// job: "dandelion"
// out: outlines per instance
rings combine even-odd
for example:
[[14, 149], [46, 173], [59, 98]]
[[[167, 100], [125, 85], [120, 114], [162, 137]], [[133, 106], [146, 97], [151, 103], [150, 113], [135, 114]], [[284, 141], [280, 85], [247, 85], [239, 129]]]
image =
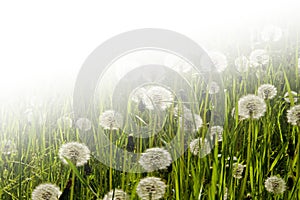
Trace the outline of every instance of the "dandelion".
[[276, 176], [272, 176], [268, 178], [267, 178], [265, 182], [265, 187], [268, 192], [276, 194], [280, 194], [284, 193], [284, 192], [286, 189], [286, 184], [282, 178]]
[[266, 104], [262, 98], [251, 94], [243, 97], [238, 101], [238, 111], [240, 116], [247, 119], [247, 118], [251, 118], [258, 119], [263, 116], [266, 111]]
[[249, 57], [249, 58], [251, 65], [249, 65], [255, 67], [267, 65], [269, 63], [269, 59], [270, 59], [268, 54], [265, 50], [261, 49], [257, 49], [253, 51], [252, 51]]
[[[290, 92], [291, 96], [291, 97], [294, 101], [295, 104], [298, 100], [297, 96], [298, 94], [296, 92], [292, 91]], [[291, 98], [290, 100], [289, 92], [286, 92], [284, 95], [284, 99], [287, 103], [291, 103]]]
[[300, 126], [300, 105], [296, 105], [296, 106], [291, 107], [287, 112], [288, 123], [292, 123], [291, 124], [296, 126], [296, 125]]
[[212, 126], [210, 132], [212, 137], [217, 137], [218, 141], [221, 142], [223, 138], [222, 133], [223, 135], [223, 128], [220, 126]]
[[240, 179], [244, 176], [242, 176], [244, 169], [245, 166], [241, 164], [235, 163], [233, 165], [233, 170], [232, 174], [234, 178]]
[[153, 86], [148, 89], [145, 97], [144, 98], [144, 102], [147, 109], [152, 110], [156, 108], [164, 110], [169, 107], [173, 104], [174, 100], [173, 94], [167, 89], [163, 87], [159, 86]]
[[79, 118], [76, 122], [76, 126], [79, 130], [86, 131], [90, 130], [92, 125], [90, 120], [86, 118]]
[[213, 81], [209, 84], [208, 89], [209, 94], [216, 94], [220, 91], [220, 87], [219, 86], [216, 82]]
[[10, 155], [15, 152], [16, 152], [16, 147], [13, 141], [9, 140], [5, 140], [0, 143], [2, 143], [1, 150], [2, 154], [5, 155]]
[[178, 105], [177, 104], [174, 108], [174, 116], [177, 117], [183, 116], [185, 113], [190, 114], [192, 113], [192, 111], [184, 105], [182, 105], [182, 107]]
[[258, 96], [264, 99], [272, 99], [276, 96], [277, 92], [277, 90], [274, 85], [268, 84], [265, 84], [261, 85], [258, 89]]
[[209, 53], [209, 57], [210, 57], [215, 67], [218, 72], [223, 72], [226, 68], [228, 64], [227, 58], [226, 57], [223, 53], [214, 51], [213, 51]]
[[146, 96], [147, 91], [144, 87], [140, 87], [142, 88], [139, 88], [135, 90], [134, 91], [131, 96], [131, 100], [136, 103], [140, 103], [139, 102], [144, 100]]
[[72, 128], [73, 122], [71, 118], [69, 117], [63, 116], [65, 117], [60, 117], [57, 121], [58, 126], [61, 127]]
[[167, 185], [159, 178], [155, 177], [147, 177], [142, 179], [139, 181], [136, 191], [139, 197], [143, 200], [156, 200], [160, 199], [164, 196]]
[[245, 56], [241, 56], [237, 58], [236, 58], [234, 62], [235, 64], [236, 69], [240, 72], [246, 72], [248, 70], [250, 62], [248, 58]]
[[198, 130], [202, 127], [203, 122], [201, 117], [199, 116], [201, 115], [194, 114], [190, 112], [185, 112], [183, 116], [179, 117], [180, 128], [181, 127], [182, 127], [184, 131], [189, 132], [194, 132]]
[[[231, 112], [231, 115], [234, 119], [235, 117], [236, 111], [234, 107]], [[243, 117], [239, 115], [238, 115], [238, 119], [241, 121], [245, 119], [247, 119]]]
[[107, 110], [100, 115], [99, 120], [100, 126], [101, 126], [105, 129], [118, 130], [116, 129], [122, 128], [123, 124], [123, 118], [121, 114], [115, 111], [111, 110]]
[[267, 25], [269, 26], [265, 26], [261, 33], [261, 37], [263, 41], [267, 42], [272, 41], [270, 42], [275, 42], [281, 39], [282, 35], [282, 29], [276, 26], [272, 25]]
[[197, 138], [190, 142], [190, 145], [189, 145], [191, 153], [195, 155], [200, 155], [200, 157], [203, 157], [210, 153], [212, 149], [211, 146], [211, 145], [207, 139], [205, 137], [204, 142], [202, 142], [202, 138]]
[[62, 161], [64, 164], [68, 164], [66, 160], [64, 159], [66, 158], [73, 162], [76, 166], [82, 166], [87, 163], [87, 162], [90, 158], [90, 151], [87, 146], [81, 143], [75, 142], [70, 142], [65, 144], [64, 144], [60, 147], [59, 152], [59, 156]]
[[59, 187], [53, 184], [47, 183], [46, 183], [38, 185], [33, 191], [32, 194], [32, 200], [58, 200], [62, 193], [59, 188]]
[[162, 148], [149, 148], [151, 149], [147, 149], [145, 153], [143, 153], [139, 160], [139, 162], [145, 170], [149, 172], [161, 169], [165, 169], [171, 164], [172, 160], [170, 153], [166, 150]]
[[168, 55], [164, 61], [164, 65], [167, 66], [180, 73], [189, 73], [192, 69], [192, 65], [188, 63], [181, 58], [177, 57], [179, 56], [171, 55], [172, 54]]
[[116, 190], [112, 190], [105, 195], [103, 199], [104, 200], [129, 200], [129, 195], [125, 192], [123, 190], [115, 189]]

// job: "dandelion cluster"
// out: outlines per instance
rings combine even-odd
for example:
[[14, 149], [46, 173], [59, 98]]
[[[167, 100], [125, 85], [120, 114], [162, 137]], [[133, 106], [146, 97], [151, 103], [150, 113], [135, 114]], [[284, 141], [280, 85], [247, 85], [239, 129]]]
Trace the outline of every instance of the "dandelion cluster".
[[155, 177], [148, 177], [141, 179], [140, 182], [139, 181], [136, 191], [139, 197], [143, 200], [156, 200], [160, 199], [164, 196], [166, 187], [167, 187], [165, 183], [159, 178]]
[[33, 191], [32, 194], [32, 200], [58, 200], [62, 193], [58, 187], [56, 185], [48, 183], [38, 185]]
[[65, 144], [64, 144], [60, 147], [59, 152], [59, 156], [62, 161], [64, 164], [68, 164], [68, 163], [65, 158], [69, 159], [72, 162], [77, 166], [82, 166], [87, 163], [87, 162], [90, 158], [90, 151], [87, 146], [81, 143], [75, 142], [70, 142]]
[[286, 189], [286, 185], [285, 181], [281, 178], [276, 176], [272, 176], [268, 178], [267, 178], [265, 182], [265, 187], [267, 191], [271, 193], [278, 194], [284, 193], [284, 192]]
[[149, 172], [161, 169], [165, 169], [171, 164], [172, 160], [170, 153], [166, 150], [162, 148], [149, 148], [151, 149], [147, 149], [145, 153], [143, 153], [139, 160], [139, 162], [144, 169]]

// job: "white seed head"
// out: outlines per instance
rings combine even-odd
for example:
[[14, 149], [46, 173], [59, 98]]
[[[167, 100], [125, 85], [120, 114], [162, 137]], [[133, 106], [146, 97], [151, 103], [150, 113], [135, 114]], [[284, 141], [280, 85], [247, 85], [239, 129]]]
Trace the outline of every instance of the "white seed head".
[[189, 145], [191, 153], [195, 155], [200, 155], [198, 156], [203, 157], [207, 155], [211, 152], [212, 148], [212, 146], [206, 138], [202, 142], [202, 138], [197, 138], [190, 142], [190, 145]]
[[166, 150], [162, 148], [150, 148], [145, 151], [145, 153], [142, 153], [141, 158], [140, 156], [139, 162], [144, 169], [149, 172], [150, 172], [161, 169], [165, 169], [172, 163], [172, 159], [170, 153]]
[[226, 68], [228, 64], [227, 58], [223, 53], [215, 51], [213, 51], [209, 53], [209, 56], [211, 59], [218, 72], [223, 72]]
[[270, 58], [268, 54], [265, 50], [261, 49], [257, 49], [253, 51], [252, 51], [249, 57], [249, 58], [251, 65], [249, 66], [253, 67], [257, 67], [261, 66], [266, 65], [270, 62], [269, 61]]
[[241, 56], [237, 58], [236, 57], [234, 64], [235, 62], [235, 66], [237, 70], [237, 71], [242, 72], [246, 72], [248, 70], [250, 63], [249, 59], [245, 56]]
[[58, 200], [62, 193], [58, 187], [56, 185], [48, 183], [38, 185], [33, 191], [32, 194], [32, 200]]
[[116, 189], [114, 190], [112, 190], [105, 195], [103, 199], [104, 200], [129, 200], [129, 198], [130, 198], [128, 194], [122, 190]]
[[86, 131], [90, 130], [92, 126], [91, 121], [89, 119], [85, 118], [79, 118], [76, 122], [76, 126], [79, 130]]
[[265, 182], [265, 187], [268, 192], [276, 194], [280, 194], [284, 192], [286, 189], [286, 184], [283, 179], [276, 176], [272, 176], [268, 178], [267, 178]]
[[212, 138], [215, 137], [217, 137], [217, 139], [220, 143], [222, 141], [223, 137], [223, 128], [220, 126], [212, 126], [210, 132]]
[[76, 142], [70, 142], [65, 144], [64, 144], [60, 147], [59, 152], [59, 156], [62, 161], [64, 164], [68, 164], [65, 158], [69, 159], [72, 162], [77, 166], [82, 166], [87, 163], [90, 158], [90, 151], [88, 147], [84, 144]]
[[[295, 91], [294, 91], [289, 92], [291, 93], [291, 97], [294, 101], [295, 104], [298, 100], [297, 94], [298, 95]], [[290, 96], [289, 98], [289, 94], [287, 91], [284, 95], [284, 99], [287, 103], [291, 103]]]
[[101, 114], [99, 118], [99, 122], [100, 126], [104, 128], [105, 129], [117, 130], [123, 127], [123, 118], [121, 114], [113, 110], [107, 110]]
[[244, 176], [242, 176], [244, 169], [245, 166], [241, 164], [235, 163], [234, 162], [233, 167], [232, 174], [234, 178], [240, 179]]
[[300, 105], [297, 105], [292, 107], [287, 111], [287, 115], [288, 123], [291, 123], [293, 125], [298, 126], [296, 125], [300, 126]]
[[270, 84], [265, 84], [261, 85], [258, 89], [258, 96], [264, 99], [273, 99], [277, 94], [277, 90], [275, 86]]
[[165, 88], [160, 86], [153, 86], [148, 89], [144, 98], [144, 102], [147, 109], [152, 110], [156, 108], [164, 110], [171, 106], [172, 105], [174, 101], [174, 97], [172, 93], [172, 92]]
[[180, 127], [182, 127], [185, 132], [194, 132], [198, 130], [202, 127], [203, 122], [201, 117], [199, 116], [201, 115], [194, 114], [190, 112], [185, 112], [183, 116], [178, 118], [179, 119]]
[[148, 177], [140, 180], [140, 181], [138, 184], [136, 191], [139, 197], [143, 200], [156, 200], [160, 199], [164, 196], [167, 185], [159, 178], [155, 177]]
[[208, 93], [211, 94], [216, 94], [220, 91], [220, 87], [219, 86], [216, 82], [212, 81], [208, 86]]
[[266, 104], [262, 98], [251, 94], [249, 94], [239, 99], [238, 104], [238, 110], [239, 116], [240, 116], [247, 119], [247, 118], [251, 118], [258, 119], [263, 116], [266, 111]]

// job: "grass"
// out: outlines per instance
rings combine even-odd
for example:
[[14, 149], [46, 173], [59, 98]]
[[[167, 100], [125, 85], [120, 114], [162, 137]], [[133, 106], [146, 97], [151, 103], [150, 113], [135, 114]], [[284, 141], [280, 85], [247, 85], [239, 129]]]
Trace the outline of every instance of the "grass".
[[[1, 126], [0, 141], [11, 140], [16, 144], [16, 151], [9, 155], [2, 154], [0, 158], [0, 199], [7, 200], [14, 199], [30, 199], [33, 188], [42, 183], [48, 182], [58, 185], [62, 191], [66, 188], [70, 180], [74, 183], [71, 187], [71, 199], [100, 199], [113, 188], [123, 189], [134, 199], [138, 199], [136, 188], [139, 181], [142, 177], [153, 176], [160, 177], [168, 185], [163, 199], [189, 200], [204, 199], [223, 199], [226, 188], [228, 189], [228, 199], [300, 199], [299, 183], [300, 173], [300, 163], [299, 156], [300, 140], [299, 127], [287, 124], [286, 112], [289, 108], [297, 103], [292, 100], [290, 104], [283, 101], [283, 95], [287, 92], [295, 91], [300, 93], [298, 62], [298, 39], [290, 40], [286, 38], [276, 43], [263, 43], [256, 48], [265, 48], [271, 56], [271, 61], [265, 70], [267, 75], [257, 78], [255, 69], [251, 69], [244, 73], [238, 73], [235, 69], [233, 61], [241, 53], [241, 49], [225, 49], [229, 62], [227, 69], [221, 74], [225, 90], [224, 106], [225, 104], [223, 141], [216, 144], [210, 154], [202, 158], [195, 156], [187, 149], [168, 169], [147, 173], [134, 173], [117, 171], [99, 162], [94, 154], [88, 164], [89, 170], [85, 167], [75, 167], [70, 161], [68, 165], [63, 165], [58, 156], [58, 151], [61, 145], [69, 141], [81, 141], [80, 131], [74, 127], [58, 126], [56, 120], [62, 116], [73, 116], [70, 97], [50, 103], [48, 99], [39, 107], [33, 106], [33, 122], [28, 123], [26, 117], [23, 113], [28, 106], [27, 102], [22, 102], [14, 107], [3, 107], [0, 114]], [[236, 108], [239, 98], [247, 94], [257, 93], [257, 88], [264, 83], [274, 84], [278, 91], [274, 99], [266, 101], [267, 111], [263, 117], [257, 120], [238, 120], [238, 115], [231, 116], [231, 109]], [[169, 142], [175, 135], [179, 138], [177, 142], [181, 145], [184, 140], [173, 119], [170, 115], [162, 130], [155, 136], [151, 138], [141, 139], [134, 138], [135, 152], [144, 152], [146, 148], [161, 146]], [[209, 113], [211, 109], [210, 99], [207, 93], [201, 94], [204, 89], [203, 84], [194, 84], [198, 92], [199, 102], [198, 112], [204, 121], [203, 126], [196, 135], [203, 138], [208, 128], [207, 124], [210, 120]], [[283, 178], [287, 184], [287, 189], [282, 195], [274, 195], [267, 192], [264, 186], [265, 180], [272, 175], [277, 175]], [[121, 131], [112, 131], [107, 133], [116, 146], [125, 150], [128, 143], [128, 136]], [[238, 162], [246, 165], [242, 179], [237, 179], [232, 176], [234, 161], [233, 157], [237, 158]], [[95, 126], [87, 133], [94, 135], [96, 140], [101, 127]], [[45, 113], [46, 121], [39, 123], [39, 113]], [[110, 160], [115, 152], [109, 147]]]

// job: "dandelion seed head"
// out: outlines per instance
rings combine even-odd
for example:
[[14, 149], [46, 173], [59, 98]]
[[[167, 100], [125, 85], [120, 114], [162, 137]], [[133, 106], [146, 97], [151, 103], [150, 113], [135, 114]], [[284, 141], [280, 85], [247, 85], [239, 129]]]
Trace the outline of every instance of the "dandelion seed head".
[[268, 192], [276, 194], [280, 194], [284, 193], [284, 192], [286, 189], [286, 184], [283, 179], [276, 176], [272, 176], [268, 178], [267, 178], [265, 182], [265, 187]]
[[90, 120], [86, 118], [79, 118], [76, 122], [76, 126], [79, 130], [86, 131], [90, 130], [92, 125]]
[[235, 163], [234, 162], [233, 167], [232, 174], [234, 178], [239, 179], [240, 179], [244, 176], [242, 176], [245, 166], [241, 164]]
[[[295, 104], [298, 100], [297, 96], [298, 94], [294, 91], [292, 91], [290, 92], [292, 97], [294, 101]], [[287, 103], [291, 103], [289, 96], [289, 94], [287, 91], [284, 95], [284, 99]]]
[[123, 127], [123, 118], [121, 114], [113, 110], [107, 110], [101, 114], [99, 118], [99, 122], [100, 126], [101, 126], [105, 129], [118, 130], [118, 129]]
[[282, 29], [276, 26], [272, 25], [268, 25], [264, 27], [261, 33], [261, 37], [263, 41], [268, 42], [275, 42], [280, 40], [282, 36], [283, 32]]
[[212, 149], [212, 147], [208, 140], [205, 138], [203, 142], [202, 139], [203, 138], [199, 138], [195, 139], [191, 141], [189, 146], [190, 148], [191, 153], [195, 155], [200, 155], [200, 157], [202, 157], [210, 153]]
[[263, 66], [268, 64], [270, 58], [268, 54], [265, 50], [261, 49], [257, 49], [253, 51], [252, 51], [249, 57], [249, 58], [251, 65], [249, 66], [256, 67]]
[[238, 104], [238, 112], [240, 116], [247, 119], [247, 118], [251, 118], [258, 119], [263, 116], [266, 111], [266, 104], [262, 98], [251, 94], [249, 95], [247, 95], [239, 99]]
[[82, 166], [87, 163], [90, 158], [90, 151], [86, 145], [81, 143], [75, 142], [71, 142], [64, 144], [60, 147], [59, 152], [59, 156], [62, 161], [64, 164], [68, 164], [66, 160], [64, 159], [66, 158], [73, 162], [76, 166]]
[[170, 91], [163, 87], [159, 86], [151, 86], [147, 91], [146, 95], [144, 99], [144, 103], [145, 103], [147, 109], [152, 110], [155, 108], [158, 108], [164, 110], [172, 105], [174, 101], [174, 99], [173, 95]]
[[228, 64], [227, 58], [223, 53], [215, 51], [213, 51], [209, 53], [209, 56], [211, 59], [218, 72], [223, 72], [226, 68]]
[[142, 154], [139, 160], [140, 165], [147, 171], [150, 172], [161, 169], [165, 169], [172, 163], [172, 159], [170, 153], [166, 150], [162, 148], [150, 148], [145, 151], [145, 153], [142, 153]]
[[38, 185], [33, 191], [32, 194], [32, 200], [58, 200], [62, 193], [58, 187], [59, 186], [57, 186], [53, 184], [47, 183], [46, 183]]
[[245, 56], [241, 56], [237, 58], [236, 58], [234, 62], [235, 64], [235, 68], [236, 66], [237, 71], [242, 72], [246, 72], [248, 70], [250, 63], [249, 59]]
[[211, 136], [213, 137], [217, 137], [218, 141], [221, 142], [223, 138], [223, 127], [219, 126], [212, 126], [210, 132]]
[[[115, 189], [116, 190], [112, 190], [109, 192], [104, 196], [103, 200], [129, 200], [129, 195], [125, 192], [123, 190]], [[114, 195], [114, 199], [113, 197]]]
[[258, 96], [264, 99], [272, 99], [276, 96], [277, 92], [277, 90], [275, 86], [270, 84], [265, 84], [261, 85], [258, 89]]
[[297, 105], [292, 107], [287, 111], [287, 115], [288, 123], [289, 123], [295, 126], [298, 126], [296, 125], [300, 126], [300, 105]]
[[160, 199], [164, 196], [167, 185], [159, 178], [155, 177], [148, 177], [140, 180], [140, 181], [138, 184], [136, 191], [139, 197], [143, 200], [156, 200]]

